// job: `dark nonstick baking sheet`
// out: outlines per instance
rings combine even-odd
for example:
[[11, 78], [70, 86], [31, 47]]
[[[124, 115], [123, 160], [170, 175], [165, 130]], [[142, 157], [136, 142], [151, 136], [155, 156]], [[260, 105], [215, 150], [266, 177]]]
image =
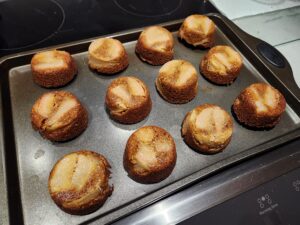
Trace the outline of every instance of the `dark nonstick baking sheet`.
[[[11, 102], [15, 145], [18, 167], [23, 216], [25, 224], [78, 224], [99, 219], [98, 223], [110, 222], [120, 216], [142, 207], [151, 202], [225, 166], [239, 161], [251, 155], [251, 149], [256, 153], [264, 151], [273, 146], [267, 144], [265, 149], [264, 144], [279, 138], [290, 132], [299, 128], [299, 118], [292, 108], [288, 106], [279, 124], [273, 129], [266, 131], [260, 131], [250, 130], [240, 125], [234, 120], [234, 131], [232, 139], [225, 151], [214, 155], [203, 155], [192, 150], [184, 143], [180, 133], [181, 124], [185, 114], [200, 104], [211, 103], [219, 105], [232, 115], [231, 106], [238, 93], [254, 82], [267, 82], [263, 76], [238, 47], [231, 41], [233, 37], [225, 35], [224, 30], [227, 26], [218, 24], [216, 44], [224, 44], [232, 46], [243, 55], [244, 65], [239, 76], [231, 86], [218, 86], [210, 83], [199, 74], [199, 90], [197, 96], [190, 103], [179, 105], [169, 104], [159, 96], [155, 88], [154, 81], [161, 66], [151, 66], [141, 61], [135, 54], [136, 35], [129, 34], [123, 42], [129, 56], [129, 67], [119, 74], [111, 76], [100, 75], [90, 70], [87, 64], [87, 51], [81, 52], [73, 55], [78, 66], [78, 75], [72, 82], [63, 88], [55, 89], [46, 89], [38, 86], [32, 82], [30, 65], [28, 64], [12, 68], [8, 73], [9, 91]], [[111, 182], [114, 186], [113, 194], [100, 209], [91, 214], [83, 216], [70, 215], [60, 210], [51, 199], [48, 190], [48, 175], [56, 161], [66, 154], [81, 149], [92, 150], [103, 154], [108, 160], [112, 168]], [[165, 180], [156, 184], [139, 184], [128, 177], [123, 167], [123, 153], [128, 137], [138, 128], [146, 125], [157, 125], [167, 130], [173, 137], [176, 143], [177, 153], [177, 162], [173, 173]], [[37, 98], [44, 93], [54, 90], [68, 90], [75, 94], [86, 107], [89, 113], [89, 124], [87, 130], [81, 135], [73, 140], [62, 143], [53, 143], [44, 139], [31, 127], [30, 114], [31, 108]], [[105, 109], [104, 101], [106, 89], [112, 80], [118, 77], [128, 75], [138, 77], [146, 83], [150, 91], [153, 107], [149, 116], [143, 121], [134, 125], [122, 125], [110, 119]], [[207, 51], [191, 48], [178, 41], [176, 32], [174, 32], [175, 48], [175, 59], [185, 59], [192, 63], [199, 73], [199, 61]], [[69, 49], [76, 48], [77, 43], [73, 43]], [[121, 35], [126, 37], [126, 32]], [[177, 28], [181, 22], [177, 22]], [[6, 164], [6, 169], [10, 166]]]

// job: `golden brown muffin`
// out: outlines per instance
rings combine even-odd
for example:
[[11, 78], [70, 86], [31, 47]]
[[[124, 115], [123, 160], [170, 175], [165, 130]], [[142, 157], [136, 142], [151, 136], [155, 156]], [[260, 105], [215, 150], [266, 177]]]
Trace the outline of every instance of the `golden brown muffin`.
[[51, 51], [46, 51], [38, 53], [34, 55], [31, 61], [31, 67], [32, 71], [33, 81], [37, 84], [44, 87], [57, 87], [65, 85], [71, 81], [74, 77], [77, 72], [77, 67], [72, 57], [68, 52], [56, 50], [49, 50]]
[[276, 89], [270, 85], [263, 83], [256, 83], [251, 85], [241, 92], [234, 102], [233, 107], [234, 112], [240, 122], [245, 124], [251, 127], [258, 128], [269, 128], [273, 127], [278, 123], [283, 112], [285, 111], [286, 103], [284, 96]]
[[173, 52], [174, 42], [173, 37], [171, 33], [166, 29], [160, 26], [152, 26], [147, 28], [141, 33], [137, 42], [136, 48], [136, 52], [142, 60], [147, 62], [152, 65], [161, 65], [173, 59], [174, 51]]
[[112, 194], [113, 188], [109, 186], [110, 166], [105, 157], [95, 152], [83, 150], [64, 155], [54, 166], [49, 176], [48, 185], [49, 192], [54, 202], [64, 211], [73, 214], [85, 214], [93, 212], [104, 204], [108, 197]]
[[205, 48], [212, 47], [214, 43], [215, 30], [216, 30], [214, 22], [207, 17], [207, 16], [195, 14], [195, 15], [188, 16], [184, 21], [179, 30], [178, 36], [189, 44], [190, 44], [196, 47], [200, 46]]
[[242, 58], [239, 53], [234, 50], [228, 46], [223, 46], [219, 45], [221, 46], [216, 46], [209, 50], [207, 54], [203, 57], [200, 64], [200, 68], [201, 72], [206, 78], [214, 83], [223, 85], [226, 84], [231, 84], [235, 80], [239, 73], [241, 69], [243, 63]]
[[124, 155], [124, 166], [130, 177], [136, 181], [143, 183], [152, 183], [159, 182], [168, 177], [171, 173], [176, 163], [176, 149], [174, 140], [168, 132], [161, 128], [156, 126], [146, 126], [139, 129], [132, 134], [128, 140], [127, 143]]
[[128, 56], [124, 47], [120, 41], [112, 38], [99, 38], [91, 43], [88, 50], [89, 55], [88, 57], [89, 61], [88, 63], [91, 68], [101, 73], [108, 74], [113, 74], [121, 71], [125, 69], [129, 64], [128, 60]]
[[231, 118], [227, 112], [219, 106], [211, 104], [205, 104], [195, 108], [187, 114], [183, 122], [182, 127], [182, 135], [186, 143], [192, 148], [201, 152], [211, 154], [219, 152], [223, 150], [230, 142], [233, 131], [233, 123]]
[[105, 102], [108, 109], [112, 118], [117, 121], [121, 123], [130, 124], [136, 123], [142, 120], [147, 117], [151, 110], [152, 106], [152, 102], [150, 96], [149, 91], [146, 85], [142, 81], [135, 77], [121, 77], [112, 81], [107, 90]]
[[43, 137], [52, 141], [64, 141], [69, 140], [81, 134], [86, 128], [88, 124], [88, 114], [86, 110], [79, 101], [72, 93], [65, 91], [53, 91], [42, 95], [34, 104], [31, 113], [31, 117], [32, 125], [34, 129], [40, 132]]
[[196, 96], [198, 88], [198, 76], [196, 70], [192, 64], [184, 60], [172, 60], [163, 65], [159, 71], [159, 74], [155, 81], [157, 90], [165, 100], [171, 103], [185, 103], [190, 101]]

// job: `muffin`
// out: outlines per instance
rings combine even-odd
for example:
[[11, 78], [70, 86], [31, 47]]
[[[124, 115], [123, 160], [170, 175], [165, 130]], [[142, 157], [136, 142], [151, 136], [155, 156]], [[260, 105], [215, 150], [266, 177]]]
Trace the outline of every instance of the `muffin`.
[[198, 76], [196, 70], [192, 64], [184, 60], [173, 60], [163, 65], [159, 71], [159, 75], [156, 79], [156, 87], [158, 91], [165, 100], [171, 103], [184, 103], [188, 102], [194, 98], [197, 94], [198, 82]]
[[99, 38], [91, 43], [88, 50], [88, 63], [90, 68], [95, 70], [101, 73], [108, 74], [114, 74], [119, 72], [125, 69], [129, 64], [128, 60], [128, 56], [124, 47], [120, 41], [112, 38]]
[[132, 134], [128, 140], [127, 143], [124, 155], [124, 166], [129, 176], [134, 180], [138, 182], [145, 183], [154, 183], [159, 182], [168, 177], [171, 173], [176, 163], [176, 149], [174, 140], [168, 132], [161, 128], [156, 126], [146, 126], [139, 129]]
[[166, 29], [160, 26], [152, 26], [147, 28], [141, 33], [137, 42], [136, 48], [136, 52], [142, 60], [152, 65], [161, 65], [173, 59], [174, 52], [173, 50], [174, 46], [174, 42], [172, 34]]
[[195, 108], [187, 114], [183, 122], [182, 127], [182, 135], [186, 143], [192, 148], [203, 153], [210, 154], [218, 153], [224, 149], [230, 142], [233, 131], [233, 123], [231, 118], [227, 112], [219, 106], [211, 104], [205, 104]]
[[56, 50], [49, 50], [51, 51], [46, 51], [38, 53], [34, 55], [31, 61], [31, 65], [33, 81], [40, 86], [49, 88], [63, 86], [70, 82], [73, 79], [77, 72], [77, 67], [72, 57], [68, 52]]
[[112, 193], [113, 189], [109, 184], [110, 166], [105, 157], [95, 152], [83, 150], [64, 155], [54, 166], [49, 176], [48, 183], [48, 187], [50, 195], [56, 205], [66, 212], [72, 214], [85, 214], [90, 213], [101, 207]]
[[106, 95], [105, 101], [106, 105], [111, 117], [115, 120], [121, 123], [127, 124], [131, 124], [139, 122], [148, 116], [151, 110], [152, 106], [152, 102], [150, 96], [149, 91], [146, 85], [142, 81], [135, 77], [121, 77], [112, 81], [107, 90]]
[[243, 90], [235, 100], [233, 104], [233, 110], [236, 115], [238, 120], [242, 123], [248, 126], [255, 128], [269, 128], [273, 127], [278, 123], [283, 112], [285, 111], [286, 103], [284, 96], [276, 89], [270, 85], [263, 83], [255, 83]]
[[215, 30], [216, 30], [214, 22], [207, 17], [207, 16], [195, 14], [187, 17], [182, 24], [179, 30], [179, 31], [178, 35], [180, 39], [182, 39], [189, 44], [194, 46], [197, 47], [199, 46], [204, 48], [208, 48], [213, 46], [214, 42]]
[[72, 93], [65, 91], [54, 91], [43, 94], [35, 103], [32, 108], [31, 113], [31, 119], [32, 125], [35, 130], [39, 131], [42, 136], [47, 139], [51, 141], [64, 141], [69, 140], [79, 135], [87, 128], [88, 122], [88, 115], [87, 111], [84, 107], [79, 101]]
[[207, 54], [201, 59], [200, 68], [202, 75], [212, 82], [218, 84], [222, 85], [231, 84], [237, 77], [242, 67], [243, 62], [240, 54], [228, 46], [223, 46], [219, 45], [221, 46], [216, 46], [209, 50]]

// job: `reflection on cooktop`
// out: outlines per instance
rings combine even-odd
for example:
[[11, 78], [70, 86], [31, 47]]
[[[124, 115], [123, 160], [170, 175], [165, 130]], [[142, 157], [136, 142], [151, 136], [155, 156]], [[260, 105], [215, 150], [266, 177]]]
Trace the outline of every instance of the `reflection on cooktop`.
[[16, 0], [12, 1], [5, 1], [0, 3], [0, 13], [1, 17], [0, 24], [0, 49], [4, 50], [11, 49], [17, 49], [26, 47], [40, 43], [50, 38], [62, 27], [65, 18], [63, 8], [58, 3], [53, 0], [33, 0], [27, 1]]
[[133, 15], [144, 17], [153, 17], [158, 16], [169, 15], [173, 13], [180, 8], [181, 4], [182, 4], [182, 0], [171, 0], [173, 1], [165, 0], [151, 0], [153, 1], [145, 0], [138, 0], [140, 1], [132, 0], [114, 0], [115, 4], [120, 8], [126, 12]]
[[22, 51], [30, 50], [99, 36], [124, 30], [152, 25], [183, 18], [194, 13], [203, 13], [216, 12], [216, 10], [208, 1], [198, 0], [175, 0], [171, 1], [165, 0], [64, 0], [12, 0], [0, 1], [0, 57], [6, 55]]

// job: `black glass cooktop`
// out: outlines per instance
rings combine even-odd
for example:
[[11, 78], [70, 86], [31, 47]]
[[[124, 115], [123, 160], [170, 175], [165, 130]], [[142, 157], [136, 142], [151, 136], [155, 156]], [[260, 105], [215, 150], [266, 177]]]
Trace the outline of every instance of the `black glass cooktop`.
[[202, 13], [215, 12], [215, 9], [208, 1], [198, 0], [102, 0], [0, 0], [0, 56], [4, 56], [10, 54], [19, 52], [68, 42], [116, 32], [118, 31], [150, 25], [183, 18], [194, 13]]

